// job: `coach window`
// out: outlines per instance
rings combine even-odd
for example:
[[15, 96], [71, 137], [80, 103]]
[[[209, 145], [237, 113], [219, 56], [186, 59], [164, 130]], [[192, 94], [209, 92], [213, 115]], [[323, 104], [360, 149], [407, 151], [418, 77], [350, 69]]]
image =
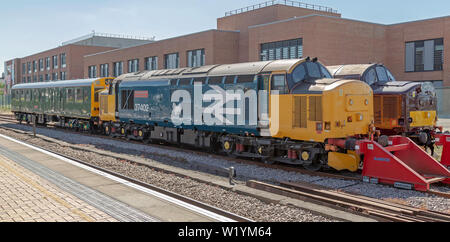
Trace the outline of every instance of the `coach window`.
[[273, 75], [272, 78], [272, 86], [271, 90], [274, 91], [279, 91], [279, 94], [288, 94], [288, 89], [286, 83], [286, 79], [285, 75]]
[[89, 96], [88, 89], [85, 89], [83, 90], [84, 94], [84, 102], [87, 103], [89, 102]]
[[66, 102], [70, 103], [74, 103], [74, 90], [72, 89], [68, 89], [68, 94], [67, 92], [68, 101]]
[[77, 88], [76, 91], [76, 103], [83, 103], [83, 101], [82, 90], [79, 88]]

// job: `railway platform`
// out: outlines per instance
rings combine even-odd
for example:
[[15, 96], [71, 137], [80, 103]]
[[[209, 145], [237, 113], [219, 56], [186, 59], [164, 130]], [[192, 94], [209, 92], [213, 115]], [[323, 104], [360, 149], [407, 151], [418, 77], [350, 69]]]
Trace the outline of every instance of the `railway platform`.
[[222, 221], [220, 216], [215, 217], [196, 209], [181, 205], [174, 201], [170, 201], [146, 190], [99, 172], [94, 172], [83, 166], [70, 163], [62, 157], [58, 157], [52, 154], [4, 136], [0, 136], [0, 222], [112, 222], [116, 221], [121, 222], [207, 222]]

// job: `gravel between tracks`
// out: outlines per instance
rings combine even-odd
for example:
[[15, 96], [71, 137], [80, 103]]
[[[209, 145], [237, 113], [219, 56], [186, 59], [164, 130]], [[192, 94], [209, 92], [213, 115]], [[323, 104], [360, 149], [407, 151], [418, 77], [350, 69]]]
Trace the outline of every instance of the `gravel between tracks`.
[[[33, 138], [29, 136], [13, 132], [0, 129], [0, 133], [33, 144], [37, 145], [46, 149], [53, 150], [67, 155], [93, 164], [159, 187], [223, 209], [251, 219], [260, 222], [338, 222], [338, 220], [328, 218], [314, 214], [308, 211], [291, 206], [285, 205], [267, 203], [255, 198], [243, 195], [215, 186], [208, 185], [188, 178], [171, 175], [153, 170], [147, 167], [134, 165], [111, 157], [103, 156], [93, 152], [86, 152], [48, 142], [38, 138]], [[75, 135], [65, 136], [72, 137]]]
[[[307, 182], [345, 191], [352, 192], [371, 197], [414, 206], [420, 208], [424, 208], [432, 210], [450, 213], [450, 199], [440, 197], [416, 191], [402, 190], [388, 186], [369, 184], [357, 181], [351, 181], [329, 178], [318, 177], [300, 174], [299, 173], [261, 167], [254, 165], [242, 164], [204, 154], [199, 154], [195, 152], [166, 149], [162, 147], [131, 143], [121, 140], [114, 140], [71, 133], [70, 135], [59, 130], [46, 129], [39, 128], [36, 130], [40, 134], [74, 144], [79, 144], [84, 146], [89, 145], [100, 149], [112, 151], [116, 153], [123, 153], [143, 157], [167, 164], [188, 169], [192, 169], [202, 166], [214, 167], [218, 169], [232, 166], [236, 168], [238, 179], [244, 181], [252, 179], [271, 182], [290, 181], [294, 182], [297, 181]], [[26, 131], [30, 131], [31, 127], [22, 125], [12, 124], [3, 124], [4, 126]], [[434, 190], [438, 190], [444, 192], [448, 192], [448, 188], [433, 187]]]

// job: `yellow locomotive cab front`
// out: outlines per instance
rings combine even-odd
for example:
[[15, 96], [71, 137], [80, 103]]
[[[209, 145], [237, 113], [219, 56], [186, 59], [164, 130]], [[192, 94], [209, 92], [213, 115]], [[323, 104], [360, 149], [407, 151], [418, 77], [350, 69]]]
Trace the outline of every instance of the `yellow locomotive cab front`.
[[[369, 127], [373, 122], [373, 94], [370, 86], [359, 81], [349, 80], [342, 81], [333, 79], [324, 79], [321, 84], [321, 80], [317, 81], [316, 88], [322, 88], [322, 94], [303, 94], [281, 95], [271, 95], [271, 128], [271, 136], [279, 138], [289, 137], [290, 139], [301, 140], [324, 143], [328, 138], [345, 138], [352, 137], [356, 135], [366, 135], [369, 131]], [[292, 110], [292, 112], [287, 112], [282, 110]], [[279, 113], [275, 112], [279, 107]]]

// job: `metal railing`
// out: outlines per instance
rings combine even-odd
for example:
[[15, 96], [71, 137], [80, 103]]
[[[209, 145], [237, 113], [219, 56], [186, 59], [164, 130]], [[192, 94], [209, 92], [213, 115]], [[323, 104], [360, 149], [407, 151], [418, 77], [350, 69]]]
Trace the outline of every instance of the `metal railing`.
[[91, 34], [85, 35], [69, 41], [65, 42], [62, 43], [62, 46], [74, 43], [91, 38], [95, 37], [99, 37], [118, 38], [127, 39], [140, 40], [151, 41], [155, 41], [155, 37], [149, 37], [151, 38], [145, 37], [136, 36], [130, 35], [112, 34], [106, 33], [98, 33], [93, 31]]
[[272, 0], [270, 1], [269, 1], [238, 9], [226, 12], [224, 16], [230, 16], [250, 11], [270, 6], [279, 4], [287, 6], [291, 6], [309, 9], [326, 12], [331, 13], [338, 13], [338, 11], [333, 9], [333, 8], [328, 7], [319, 5], [311, 4], [296, 1], [286, 0]]

